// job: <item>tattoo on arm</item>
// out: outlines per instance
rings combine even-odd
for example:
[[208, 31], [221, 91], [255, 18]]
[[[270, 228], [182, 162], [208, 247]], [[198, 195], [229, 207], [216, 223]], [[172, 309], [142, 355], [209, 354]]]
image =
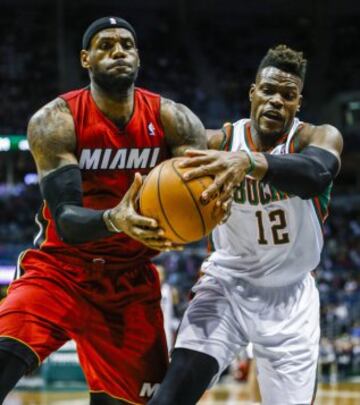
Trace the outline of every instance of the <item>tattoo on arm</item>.
[[57, 98], [42, 108], [32, 116], [29, 122], [27, 133], [30, 149], [36, 163], [40, 178], [57, 169], [68, 164], [78, 164], [75, 154], [76, 146], [76, 139], [73, 119], [65, 101], [59, 98]]
[[221, 129], [215, 130], [211, 129], [207, 129], [206, 131], [207, 137], [207, 146], [210, 150], [211, 149], [219, 150], [221, 146], [226, 140], [226, 133]]
[[185, 106], [167, 99], [162, 98], [161, 105], [161, 119], [165, 132], [167, 142], [174, 156], [178, 156], [183, 155], [186, 149], [206, 149], [207, 141], [205, 129], [199, 118], [189, 109]]

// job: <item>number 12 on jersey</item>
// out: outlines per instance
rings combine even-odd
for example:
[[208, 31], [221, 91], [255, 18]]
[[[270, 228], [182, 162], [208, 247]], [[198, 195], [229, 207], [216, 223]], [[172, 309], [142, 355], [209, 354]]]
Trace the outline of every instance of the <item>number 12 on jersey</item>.
[[258, 243], [261, 245], [268, 245], [269, 241], [265, 235], [265, 226], [269, 226], [271, 230], [272, 243], [276, 245], [282, 244], [289, 243], [289, 234], [287, 231], [287, 226], [285, 214], [284, 210], [280, 209], [276, 209], [267, 213], [262, 211], [256, 211], [255, 214], [257, 219], [258, 231]]

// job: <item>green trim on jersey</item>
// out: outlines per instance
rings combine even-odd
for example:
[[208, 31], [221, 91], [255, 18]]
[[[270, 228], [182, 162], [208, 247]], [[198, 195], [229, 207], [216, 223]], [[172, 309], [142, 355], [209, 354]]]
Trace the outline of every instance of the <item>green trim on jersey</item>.
[[317, 202], [316, 204], [317, 198], [313, 198], [312, 200], [311, 198], [311, 201], [313, 205], [318, 221], [321, 227], [322, 229], [323, 227], [323, 223], [319, 208], [318, 207]]
[[225, 148], [227, 144], [228, 139], [225, 127], [222, 127], [221, 130], [224, 135], [224, 137], [219, 147], [219, 150], [225, 150]]
[[208, 251], [210, 252], [214, 252], [215, 250], [214, 241], [213, 243], [212, 231], [208, 236]]
[[330, 202], [331, 197], [330, 196], [333, 185], [333, 183], [330, 183], [328, 187], [326, 188], [322, 194], [311, 199], [315, 209], [320, 225], [323, 226], [326, 219], [327, 219], [328, 213], [328, 209]]
[[221, 143], [219, 147], [219, 150], [228, 151], [231, 149], [233, 141], [234, 125], [231, 123], [230, 122], [231, 128], [231, 132], [229, 136], [227, 135], [227, 131], [225, 127], [225, 124], [221, 129], [221, 130], [225, 136]]
[[247, 131], [246, 126], [246, 122], [243, 126], [243, 139], [246, 146], [249, 151], [253, 151], [252, 150], [248, 142], [248, 140], [246, 132]]
[[322, 211], [324, 216], [327, 216], [328, 214], [328, 208], [330, 203], [331, 197], [331, 192], [333, 187], [333, 183], [331, 182], [327, 188], [325, 190], [319, 197], [319, 199]]
[[230, 151], [232, 150], [233, 143], [234, 137], [234, 126], [232, 125], [230, 138], [229, 139], [228, 146], [227, 150]]

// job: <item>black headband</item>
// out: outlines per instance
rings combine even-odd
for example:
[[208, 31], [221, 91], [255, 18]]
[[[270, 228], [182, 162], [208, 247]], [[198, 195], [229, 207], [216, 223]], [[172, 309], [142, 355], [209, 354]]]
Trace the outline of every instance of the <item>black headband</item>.
[[123, 28], [131, 32], [136, 42], [137, 42], [136, 32], [129, 22], [119, 17], [110, 17], [104, 17], [96, 20], [92, 23], [88, 27], [85, 32], [82, 39], [82, 45], [83, 49], [88, 49], [92, 38], [95, 34], [104, 29], [108, 28], [112, 28], [116, 27]]

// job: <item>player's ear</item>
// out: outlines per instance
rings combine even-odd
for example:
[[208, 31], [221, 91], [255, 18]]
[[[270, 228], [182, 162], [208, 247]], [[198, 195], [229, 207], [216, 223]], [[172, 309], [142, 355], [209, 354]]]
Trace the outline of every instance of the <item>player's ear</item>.
[[252, 102], [253, 94], [255, 90], [256, 86], [255, 82], [254, 84], [253, 82], [250, 87], [249, 94], [249, 98], [250, 102]]
[[299, 97], [298, 107], [297, 108], [297, 112], [299, 112], [301, 108], [303, 97], [301, 94]]
[[141, 66], [141, 62], [139, 54], [139, 52], [137, 49], [138, 55], [138, 60], [137, 67], [140, 68]]
[[86, 50], [82, 49], [80, 53], [80, 62], [82, 67], [86, 69], [89, 69], [90, 66], [89, 61], [89, 52]]

